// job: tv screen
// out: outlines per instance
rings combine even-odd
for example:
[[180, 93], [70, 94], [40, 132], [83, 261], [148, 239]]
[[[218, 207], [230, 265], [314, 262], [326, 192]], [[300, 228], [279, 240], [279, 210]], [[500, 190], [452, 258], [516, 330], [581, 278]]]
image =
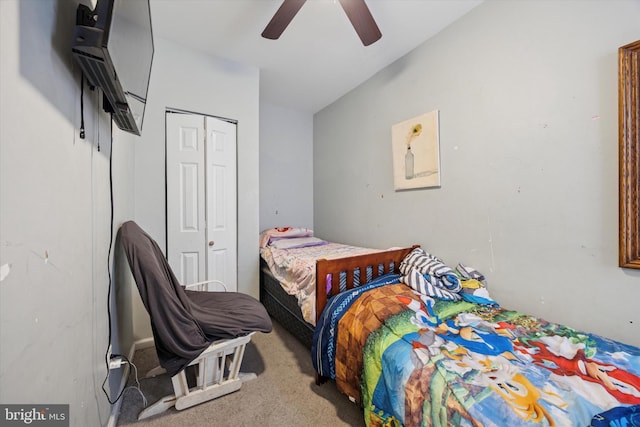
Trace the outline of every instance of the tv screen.
[[154, 50], [149, 0], [99, 0], [93, 12], [83, 5], [78, 6], [73, 52], [90, 83], [102, 90], [109, 105], [105, 105], [105, 110], [112, 112], [114, 121], [119, 128], [137, 135], [141, 135]]

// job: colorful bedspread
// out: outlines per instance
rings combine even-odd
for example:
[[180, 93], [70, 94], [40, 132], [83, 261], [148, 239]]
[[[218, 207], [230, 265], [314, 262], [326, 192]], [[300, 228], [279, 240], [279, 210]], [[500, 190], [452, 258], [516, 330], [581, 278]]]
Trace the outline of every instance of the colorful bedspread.
[[293, 249], [279, 249], [269, 246], [260, 249], [261, 256], [267, 263], [272, 273], [280, 282], [288, 294], [296, 296], [304, 318], [308, 322], [315, 326], [316, 322], [315, 301], [315, 267], [317, 259], [331, 259], [376, 252], [376, 249], [358, 247], [337, 243], [327, 242], [326, 244], [292, 248]]
[[589, 426], [594, 416], [604, 419], [612, 408], [619, 408], [629, 418], [640, 413], [640, 349], [517, 312], [494, 306], [479, 305], [466, 301], [438, 301], [432, 306], [426, 307], [419, 295], [404, 284], [393, 283], [393, 278], [386, 277], [362, 289], [341, 294], [331, 299], [318, 324], [312, 354], [314, 365], [321, 375], [335, 379], [339, 389], [364, 407], [366, 425], [374, 426]]

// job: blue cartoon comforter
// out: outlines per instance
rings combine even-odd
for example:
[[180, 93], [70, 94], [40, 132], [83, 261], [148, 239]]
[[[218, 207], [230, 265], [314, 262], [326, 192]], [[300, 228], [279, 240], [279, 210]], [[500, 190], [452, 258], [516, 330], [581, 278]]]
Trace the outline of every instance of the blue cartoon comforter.
[[332, 298], [318, 323], [312, 354], [313, 364], [321, 375], [335, 379], [339, 389], [363, 406], [366, 424], [373, 426], [586, 426], [604, 419], [610, 425], [639, 425], [640, 412], [640, 349], [596, 335], [582, 332], [492, 304], [478, 304], [465, 299], [453, 300], [430, 299], [398, 280], [399, 276], [388, 275], [356, 291], [349, 291]]

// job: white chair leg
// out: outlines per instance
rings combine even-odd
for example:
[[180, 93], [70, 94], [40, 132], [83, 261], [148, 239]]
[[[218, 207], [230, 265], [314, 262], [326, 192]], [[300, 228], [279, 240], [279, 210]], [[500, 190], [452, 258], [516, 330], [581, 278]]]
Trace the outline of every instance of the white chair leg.
[[[214, 342], [196, 359], [188, 366], [195, 365], [196, 369], [196, 387], [189, 388], [184, 369], [171, 378], [174, 391], [173, 395], [166, 396], [142, 411], [139, 415], [138, 420], [162, 413], [172, 407], [181, 410], [239, 390], [244, 382], [257, 378], [256, 373], [240, 373], [239, 369], [244, 355], [245, 348], [253, 333], [249, 335], [233, 339]], [[148, 372], [147, 377], [162, 373], [163, 369], [159, 367]]]
[[253, 380], [257, 378], [257, 376], [256, 374], [252, 372], [248, 373], [243, 372], [239, 372], [238, 377], [242, 382], [243, 383]]
[[223, 383], [215, 385], [215, 386], [193, 392], [185, 396], [176, 399], [175, 404], [176, 409], [181, 410], [222, 396], [236, 391], [241, 388], [242, 382], [238, 379], [227, 381]]
[[169, 395], [162, 398], [150, 406], [149, 406], [139, 413], [138, 417], [138, 421], [164, 412], [175, 405], [176, 399], [175, 395]]

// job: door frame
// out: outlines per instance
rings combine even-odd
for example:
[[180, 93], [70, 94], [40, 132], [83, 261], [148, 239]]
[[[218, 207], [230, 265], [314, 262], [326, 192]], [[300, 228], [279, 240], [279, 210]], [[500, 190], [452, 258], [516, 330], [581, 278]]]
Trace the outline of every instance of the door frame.
[[[168, 208], [168, 159], [167, 146], [168, 142], [167, 135], [167, 114], [174, 114], [196, 115], [204, 118], [208, 117], [227, 122], [236, 126], [236, 142], [235, 146], [236, 152], [236, 214], [236, 225], [239, 221], [238, 215], [239, 211], [238, 180], [238, 148], [237, 131], [238, 121], [230, 118], [188, 110], [170, 107], [166, 107], [164, 117], [164, 132], [165, 136], [164, 145], [164, 190], [165, 212], [165, 256], [168, 261], [169, 251], [169, 239]], [[236, 271], [236, 279], [239, 273], [238, 269], [239, 251], [239, 233], [236, 229], [236, 263], [235, 267]], [[206, 181], [206, 171], [205, 173], [205, 183]], [[207, 236], [205, 235], [205, 242]]]

